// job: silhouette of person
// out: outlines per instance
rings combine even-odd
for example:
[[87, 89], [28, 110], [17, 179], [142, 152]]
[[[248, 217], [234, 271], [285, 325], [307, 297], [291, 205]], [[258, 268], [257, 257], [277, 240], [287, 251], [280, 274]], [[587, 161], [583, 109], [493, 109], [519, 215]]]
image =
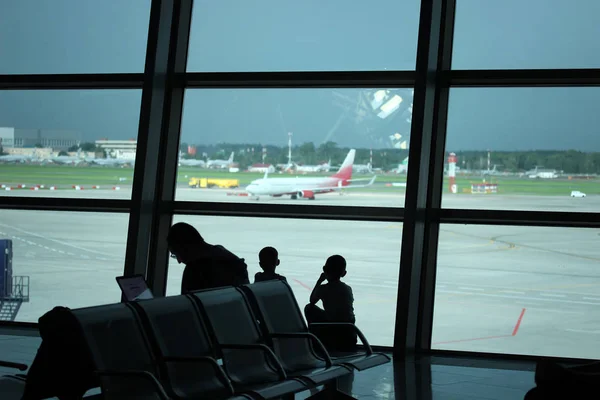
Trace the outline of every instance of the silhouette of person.
[[[355, 324], [355, 317], [353, 305], [354, 301], [353, 293], [350, 286], [340, 280], [346, 275], [346, 261], [341, 255], [333, 255], [327, 259], [323, 271], [316, 284], [310, 296], [310, 302], [304, 309], [306, 319], [309, 325], [313, 323], [324, 323], [341, 322]], [[357, 339], [355, 332], [352, 327], [342, 326], [338, 327], [332, 326], [328, 327], [321, 326], [311, 329], [322, 341], [327, 348], [348, 348], [356, 345]], [[323, 310], [315, 304], [319, 301], [323, 302]]]
[[281, 280], [286, 281], [285, 277], [274, 272], [276, 268], [280, 263], [278, 256], [278, 252], [275, 248], [268, 246], [270, 247], [264, 247], [259, 253], [259, 264], [263, 271], [255, 274], [255, 283], [264, 281], [273, 280]]
[[227, 286], [234, 286], [249, 283], [247, 266], [243, 258], [240, 258], [221, 245], [208, 244], [194, 227], [186, 223], [177, 223], [172, 226], [168, 234], [167, 241], [172, 258], [176, 258], [179, 263], [185, 264], [182, 280], [181, 294], [199, 290]]

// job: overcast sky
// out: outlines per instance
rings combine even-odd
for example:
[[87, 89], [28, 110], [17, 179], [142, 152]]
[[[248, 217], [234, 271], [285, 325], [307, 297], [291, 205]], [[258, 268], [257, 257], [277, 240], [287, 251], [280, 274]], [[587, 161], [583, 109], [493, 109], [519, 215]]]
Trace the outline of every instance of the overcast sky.
[[[337, 0], [303, 0], [216, 1], [196, 0], [188, 63], [189, 71], [387, 70], [409, 70], [415, 67], [420, 2], [416, 0], [381, 0], [376, 2]], [[31, 73], [105, 73], [143, 72], [150, 0], [3, 0], [0, 4], [0, 74]], [[389, 135], [407, 132], [406, 111], [410, 102], [410, 90], [396, 92], [405, 100], [399, 112], [383, 121], [373, 115], [359, 117], [355, 107], [347, 106], [362, 95], [359, 90], [231, 90], [191, 91], [186, 95], [182, 140], [195, 143], [244, 142], [285, 145], [288, 131], [294, 132], [294, 142], [333, 140], [344, 146], [382, 147]], [[600, 0], [458, 0], [453, 66], [460, 69], [545, 68], [600, 68]], [[600, 151], [599, 116], [600, 88], [545, 88], [541, 89], [455, 89], [451, 93], [447, 143], [449, 150], [487, 149], [500, 150], [571, 149]], [[103, 137], [118, 139], [137, 137], [140, 91], [20, 92], [0, 92], [0, 127], [80, 130], [88, 141]]]

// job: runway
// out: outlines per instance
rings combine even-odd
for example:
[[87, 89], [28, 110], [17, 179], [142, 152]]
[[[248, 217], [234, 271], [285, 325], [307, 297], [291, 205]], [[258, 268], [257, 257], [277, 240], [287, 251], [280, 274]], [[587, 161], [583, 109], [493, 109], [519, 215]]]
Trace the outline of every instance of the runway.
[[[247, 196], [240, 196], [244, 189], [204, 189], [190, 188], [185, 185], [179, 185], [176, 190], [175, 201], [181, 201], [243, 203], [312, 205], [328, 205], [378, 207], [395, 207], [402, 208], [405, 204], [405, 188], [393, 187], [373, 192], [347, 190], [342, 193], [330, 193], [317, 195], [315, 200], [302, 199], [292, 200], [289, 196], [275, 197], [261, 197], [257, 199], [253, 199]], [[444, 192], [442, 198], [442, 207], [457, 209], [480, 209], [532, 211], [598, 212], [600, 208], [600, 196], [589, 196], [585, 198], [572, 198], [568, 196], [505, 195], [499, 194], [481, 194], [475, 195], [463, 194], [455, 195]], [[109, 199], [131, 199], [131, 186], [121, 185], [120, 190], [104, 189], [94, 189], [74, 190], [70, 189], [51, 191], [46, 189], [37, 191], [27, 190], [0, 191], [0, 196], [12, 196], [68, 198]]]
[[[433, 348], [592, 358], [600, 357], [596, 344], [600, 337], [600, 269], [599, 230], [562, 228], [458, 225], [444, 225], [440, 236], [433, 339]], [[348, 274], [345, 280], [354, 290], [357, 323], [373, 344], [392, 345], [399, 268], [402, 225], [393, 223], [213, 217], [185, 217], [177, 219], [193, 223], [211, 243], [220, 243], [246, 259], [251, 277], [259, 270], [257, 253], [263, 246], [272, 245], [279, 249], [281, 262], [279, 272], [288, 278], [301, 305], [305, 304], [326, 258], [332, 254], [340, 253], [348, 260]], [[31, 301], [22, 307], [18, 319], [22, 321], [36, 321], [39, 316], [56, 305], [80, 307], [119, 301], [119, 291], [114, 278], [123, 272], [128, 214], [60, 213], [0, 210], [0, 236], [14, 240], [14, 274], [31, 276]], [[472, 208], [524, 209], [537, 206], [586, 211], [597, 210], [600, 200], [592, 196], [582, 199], [547, 197], [498, 197], [456, 196], [447, 198]], [[281, 203], [402, 206], [404, 193], [388, 194], [351, 193], [346, 195], [325, 195], [314, 201], [278, 199]], [[215, 201], [252, 201], [247, 198], [227, 196], [224, 192], [187, 189], [179, 192], [182, 200]], [[179, 294], [182, 267], [171, 260], [167, 295]], [[104, 198], [128, 198], [128, 191], [90, 191], [69, 192], [72, 196]], [[35, 196], [51, 193], [30, 191]]]

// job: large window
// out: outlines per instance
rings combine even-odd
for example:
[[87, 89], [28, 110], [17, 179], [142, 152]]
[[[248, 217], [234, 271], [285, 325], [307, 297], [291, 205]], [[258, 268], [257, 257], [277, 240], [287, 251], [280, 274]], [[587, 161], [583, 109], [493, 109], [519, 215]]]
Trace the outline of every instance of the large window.
[[30, 90], [26, 91], [0, 91], [0, 196], [66, 197], [87, 198], [130, 198], [136, 152], [141, 96], [141, 90], [107, 90], [53, 91]]
[[547, 69], [570, 68], [600, 68], [600, 58], [596, 40], [600, 18], [600, 3], [594, 0], [563, 1], [529, 0], [525, 2], [518, 0], [491, 1], [481, 0], [456, 0], [456, 15], [452, 65], [456, 69]]
[[186, 91], [180, 148], [176, 199], [187, 201], [245, 202], [258, 200], [266, 203], [352, 205], [390, 207], [402, 207], [404, 203], [412, 111], [412, 89], [298, 89], [260, 90], [244, 89], [190, 90]]
[[114, 278], [123, 272], [128, 222], [128, 214], [122, 214], [0, 210], [0, 239], [12, 240], [12, 270], [15, 294], [22, 289], [24, 296], [28, 294], [29, 300], [23, 303], [16, 317], [16, 321], [35, 322], [42, 315], [57, 305], [75, 308], [114, 302], [120, 298], [120, 290]]
[[258, 2], [222, 1], [195, 1], [192, 22], [188, 71], [216, 72], [227, 71], [304, 71], [415, 70], [415, 64], [420, 0], [385, 0], [375, 3], [335, 0], [324, 2], [316, 0], [296, 2], [270, 0]]
[[[443, 191], [443, 206], [449, 208], [594, 212], [598, 210], [600, 190], [600, 140], [597, 134], [600, 118], [595, 110], [600, 98], [600, 91], [595, 88], [456, 88], [451, 90], [448, 117], [448, 129], [446, 145], [446, 169]], [[450, 181], [450, 153], [454, 153], [456, 194], [452, 192]]]
[[597, 290], [600, 283], [600, 273], [597, 267], [600, 255], [597, 244], [599, 229], [589, 229], [475, 225], [442, 225], [440, 236], [432, 348], [444, 349], [581, 358], [598, 358], [600, 354], [595, 345], [600, 327], [598, 322], [600, 301]]
[[38, 74], [143, 72], [148, 32], [150, 0], [134, 0], [122, 1], [118, 0], [98, 1], [62, 0], [7, 0], [0, 3], [0, 74]]
[[[246, 261], [251, 282], [254, 282], [254, 275], [260, 271], [258, 253], [264, 246], [273, 246], [278, 250], [281, 263], [276, 272], [285, 276], [292, 287], [301, 308], [305, 305], [328, 257], [335, 254], [343, 255], [347, 262], [347, 276], [342, 280], [352, 287], [355, 301], [354, 306], [358, 326], [373, 344], [392, 346], [399, 267], [402, 225], [377, 222], [324, 221], [312, 220], [218, 217], [176, 216], [174, 222], [186, 222], [195, 226], [208, 243], [222, 245]], [[171, 258], [167, 291], [167, 296], [181, 293], [181, 279], [183, 267]]]

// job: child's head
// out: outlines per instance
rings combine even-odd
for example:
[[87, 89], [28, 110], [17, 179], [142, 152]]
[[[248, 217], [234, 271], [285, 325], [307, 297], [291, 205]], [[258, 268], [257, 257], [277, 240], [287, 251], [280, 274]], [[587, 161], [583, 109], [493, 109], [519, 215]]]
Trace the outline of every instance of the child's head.
[[278, 258], [278, 253], [276, 249], [272, 247], [264, 247], [259, 253], [259, 263], [263, 271], [273, 273], [280, 262]]
[[327, 281], [338, 281], [346, 275], [346, 260], [340, 255], [331, 255], [327, 260], [323, 270], [327, 277]]

